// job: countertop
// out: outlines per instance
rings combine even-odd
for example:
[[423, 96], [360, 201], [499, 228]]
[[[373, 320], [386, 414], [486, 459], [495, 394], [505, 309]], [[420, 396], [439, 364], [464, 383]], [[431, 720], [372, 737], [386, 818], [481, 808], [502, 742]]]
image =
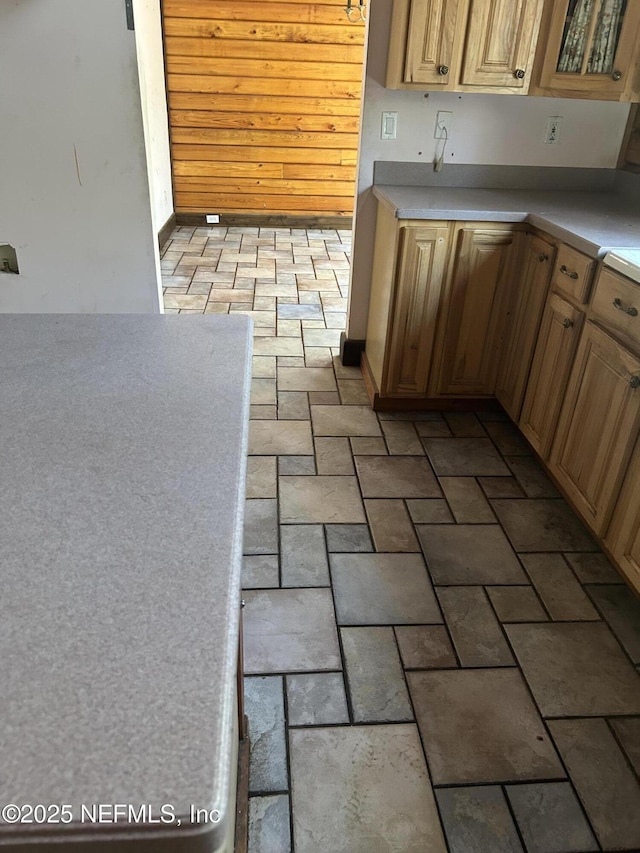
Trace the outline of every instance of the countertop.
[[380, 201], [392, 206], [398, 219], [459, 220], [484, 221], [527, 222], [593, 257], [601, 257], [613, 248], [640, 248], [640, 205], [634, 204], [619, 194], [608, 191], [597, 192], [571, 191], [554, 192], [523, 189], [491, 189], [448, 187], [374, 185], [374, 194]]
[[640, 249], [624, 249], [620, 248], [607, 254], [604, 259], [604, 264], [630, 278], [637, 283], [640, 283]]
[[[227, 814], [232, 772], [235, 679], [238, 641], [246, 444], [250, 383], [251, 323], [246, 317], [117, 315], [0, 315], [0, 550], [2, 618], [0, 624], [0, 803], [71, 804], [74, 821], [69, 824], [9, 826], [0, 819], [0, 849], [22, 850], [13, 833], [41, 840], [32, 849], [64, 839], [93, 839], [72, 850], [96, 850], [94, 841], [112, 838], [115, 849], [166, 851], [214, 851], [235, 814]], [[162, 805], [170, 804], [181, 824], [95, 825], [80, 822], [81, 803], [146, 805], [157, 820]], [[189, 806], [220, 810], [219, 822], [198, 825], [188, 822]]]

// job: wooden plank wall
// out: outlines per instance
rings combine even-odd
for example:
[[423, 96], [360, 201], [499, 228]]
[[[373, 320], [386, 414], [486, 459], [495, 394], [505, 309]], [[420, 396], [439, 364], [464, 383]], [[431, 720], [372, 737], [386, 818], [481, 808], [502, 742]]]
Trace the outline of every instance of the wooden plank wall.
[[294, 0], [162, 0], [175, 205], [177, 213], [239, 213], [298, 216], [351, 216], [353, 209], [365, 26], [347, 21], [344, 0], [323, 0], [322, 4]]

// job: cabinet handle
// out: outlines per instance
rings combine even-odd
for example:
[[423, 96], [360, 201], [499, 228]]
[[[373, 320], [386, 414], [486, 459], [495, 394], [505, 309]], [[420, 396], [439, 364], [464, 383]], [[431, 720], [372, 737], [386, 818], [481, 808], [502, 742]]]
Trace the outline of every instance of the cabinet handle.
[[526, 74], [525, 70], [521, 69], [516, 69], [514, 73], [514, 76], [518, 79], [523, 79], [527, 75]]
[[565, 275], [574, 280], [577, 280], [579, 277], [578, 273], [574, 271], [573, 272], [569, 272], [568, 268], [563, 264], [560, 268], [560, 272]]
[[618, 70], [614, 70], [611, 76], [613, 81], [617, 82], [621, 80], [623, 75], [621, 74], [623, 73]]
[[573, 327], [574, 324], [573, 321], [568, 318], [565, 318], [562, 323], [563, 327], [566, 329]]
[[438, 68], [438, 73], [443, 76], [447, 75], [449, 72], [449, 66], [445, 65], [440, 65]]
[[615, 298], [612, 303], [615, 308], [622, 311], [628, 315], [634, 317], [638, 315], [638, 310], [632, 306], [625, 308], [622, 302], [619, 298]]
[[538, 255], [538, 259], [540, 263], [546, 262], [548, 259], [548, 255], [543, 253], [541, 253]]
[[636, 389], [640, 386], [640, 376], [634, 375], [630, 377], [629, 383], [630, 387], [635, 390]]

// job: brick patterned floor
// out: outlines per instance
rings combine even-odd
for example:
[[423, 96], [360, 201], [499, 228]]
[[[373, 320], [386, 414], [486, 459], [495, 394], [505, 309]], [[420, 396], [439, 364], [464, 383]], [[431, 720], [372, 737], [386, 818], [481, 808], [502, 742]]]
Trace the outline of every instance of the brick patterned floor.
[[162, 258], [167, 313], [248, 312], [256, 321], [245, 535], [244, 592], [246, 691], [252, 736], [250, 822], [250, 849], [255, 853], [309, 852], [352, 853], [567, 853], [640, 849], [640, 606], [544, 474], [507, 417], [496, 412], [377, 414], [370, 410], [359, 370], [343, 367], [335, 356], [347, 306], [349, 232], [290, 229], [177, 228]]

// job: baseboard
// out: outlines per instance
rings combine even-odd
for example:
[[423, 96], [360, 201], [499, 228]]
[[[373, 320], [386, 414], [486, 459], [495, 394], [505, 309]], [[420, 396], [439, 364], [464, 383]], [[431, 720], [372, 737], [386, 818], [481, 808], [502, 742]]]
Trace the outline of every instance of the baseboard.
[[158, 233], [158, 241], [159, 249], [162, 250], [164, 246], [168, 241], [176, 226], [177, 222], [175, 213], [172, 213], [167, 220]]
[[[335, 216], [320, 217], [250, 214], [239, 214], [220, 214], [220, 220], [219, 225], [223, 226], [258, 227], [280, 227], [284, 228], [329, 229], [352, 230], [352, 216], [339, 217]], [[177, 225], [194, 226], [207, 226], [206, 214], [176, 213]]]
[[365, 340], [351, 339], [347, 338], [345, 332], [342, 332], [340, 339], [340, 356], [343, 366], [352, 366], [356, 367], [360, 366], [361, 358], [365, 348]]

